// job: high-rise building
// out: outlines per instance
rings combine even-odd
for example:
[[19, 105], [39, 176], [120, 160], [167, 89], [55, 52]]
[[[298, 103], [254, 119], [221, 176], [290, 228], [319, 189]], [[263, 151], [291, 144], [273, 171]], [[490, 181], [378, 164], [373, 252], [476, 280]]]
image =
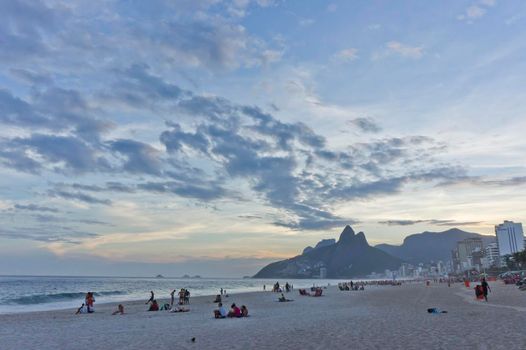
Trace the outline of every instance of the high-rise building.
[[522, 251], [524, 250], [524, 235], [521, 223], [515, 223], [512, 221], [504, 221], [504, 223], [495, 226], [495, 232], [497, 239], [499, 254], [501, 256], [507, 255]]

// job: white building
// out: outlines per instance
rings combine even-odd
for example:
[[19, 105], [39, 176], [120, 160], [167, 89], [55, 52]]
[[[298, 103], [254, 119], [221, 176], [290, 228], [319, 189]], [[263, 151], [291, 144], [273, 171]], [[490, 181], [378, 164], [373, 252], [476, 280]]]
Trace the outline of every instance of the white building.
[[495, 231], [497, 239], [498, 247], [500, 256], [507, 255], [522, 251], [524, 250], [524, 235], [521, 223], [515, 223], [511, 221], [504, 221], [504, 223], [495, 226]]
[[502, 264], [497, 243], [490, 243], [492, 244], [488, 244], [485, 248], [485, 260], [486, 264], [483, 266], [486, 268], [490, 268], [488, 267], [495, 266], [500, 267]]

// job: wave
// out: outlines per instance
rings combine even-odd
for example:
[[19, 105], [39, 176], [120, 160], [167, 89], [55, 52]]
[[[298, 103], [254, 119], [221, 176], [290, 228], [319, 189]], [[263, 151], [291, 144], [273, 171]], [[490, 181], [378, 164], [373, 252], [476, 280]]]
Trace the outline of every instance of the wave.
[[[83, 301], [87, 293], [81, 292], [71, 292], [69, 293], [63, 293], [49, 294], [37, 295], [25, 296], [17, 298], [10, 299], [6, 301], [6, 304], [12, 304], [27, 305], [48, 303], [64, 301], [68, 301], [78, 299]], [[99, 296], [103, 296], [124, 295], [128, 293], [122, 291], [103, 291], [101, 292], [95, 292], [93, 293], [95, 297]]]

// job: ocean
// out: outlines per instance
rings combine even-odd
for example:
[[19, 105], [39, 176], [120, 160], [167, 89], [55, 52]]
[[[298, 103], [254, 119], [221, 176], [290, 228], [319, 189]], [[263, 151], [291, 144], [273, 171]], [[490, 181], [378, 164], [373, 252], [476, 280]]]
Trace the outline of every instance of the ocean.
[[152, 289], [158, 299], [169, 299], [169, 293], [174, 289], [186, 288], [191, 292], [191, 296], [214, 295], [219, 294], [220, 287], [226, 289], [229, 294], [263, 290], [263, 285], [267, 285], [267, 291], [277, 280], [282, 284], [288, 282], [294, 285], [294, 289], [315, 286], [335, 285], [343, 280], [314, 279], [288, 280], [264, 279], [193, 278], [141, 278], [119, 277], [86, 277], [42, 276], [0, 276], [0, 313], [15, 313], [61, 309], [76, 308], [83, 303], [86, 292], [90, 291], [95, 293], [96, 304], [120, 301], [143, 300], [148, 300]]

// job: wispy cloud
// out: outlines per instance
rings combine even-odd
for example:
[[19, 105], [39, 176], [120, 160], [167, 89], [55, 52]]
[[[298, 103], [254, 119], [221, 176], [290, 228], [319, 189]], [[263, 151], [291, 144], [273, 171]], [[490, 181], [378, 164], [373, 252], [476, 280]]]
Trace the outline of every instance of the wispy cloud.
[[387, 53], [394, 54], [404, 57], [415, 59], [418, 59], [422, 57], [424, 53], [422, 46], [413, 46], [407, 45], [397, 41], [391, 41], [386, 44]]
[[354, 48], [348, 48], [340, 51], [333, 55], [333, 60], [339, 62], [343, 62], [345, 63], [356, 60], [358, 57], [357, 52], [358, 54], [358, 49]]
[[462, 20], [466, 21], [471, 22], [482, 17], [487, 13], [488, 9], [496, 4], [496, 0], [480, 0], [466, 8], [465, 12], [457, 17], [458, 20]]
[[377, 133], [381, 131], [382, 130], [380, 126], [376, 123], [374, 119], [370, 117], [359, 117], [348, 121], [349, 124], [353, 126], [358, 128], [360, 131], [368, 133]]
[[439, 226], [451, 226], [449, 227], [458, 226], [477, 226], [483, 224], [483, 222], [477, 221], [461, 221], [453, 220], [431, 219], [419, 220], [397, 219], [388, 220], [380, 221], [377, 223], [392, 226], [406, 226], [420, 224], [429, 224]]

